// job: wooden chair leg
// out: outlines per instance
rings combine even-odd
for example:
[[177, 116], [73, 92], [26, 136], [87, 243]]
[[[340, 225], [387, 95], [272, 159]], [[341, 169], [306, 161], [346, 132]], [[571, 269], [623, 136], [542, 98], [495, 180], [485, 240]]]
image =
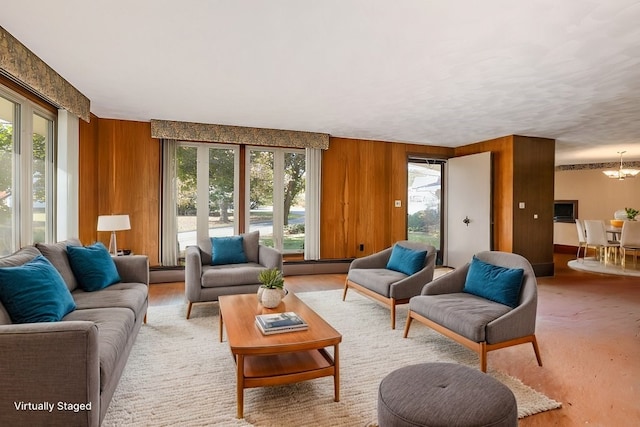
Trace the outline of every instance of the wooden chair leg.
[[480, 368], [482, 372], [486, 373], [487, 369], [487, 351], [486, 342], [481, 342], [480, 344], [479, 342], [480, 348], [479, 354], [480, 358]]
[[145, 312], [145, 317], [144, 315], [143, 323], [146, 324], [147, 322], [147, 312]]
[[189, 301], [186, 315], [186, 319], [189, 319], [193, 303]]
[[533, 335], [532, 338], [531, 342], [533, 346], [534, 351], [536, 356], [537, 361], [539, 366], [542, 366], [542, 363], [540, 354], [537, 342], [535, 335]]
[[349, 281], [345, 281], [345, 284], [343, 294], [342, 300], [345, 301], [347, 293], [348, 287], [349, 287], [348, 282]]
[[392, 299], [391, 302], [390, 310], [391, 312], [391, 329], [393, 330], [395, 329], [396, 319], [396, 307], [395, 300]]
[[407, 318], [404, 330], [403, 338], [407, 338], [411, 323], [413, 319], [412, 318], [410, 314], [411, 314], [409, 311]]

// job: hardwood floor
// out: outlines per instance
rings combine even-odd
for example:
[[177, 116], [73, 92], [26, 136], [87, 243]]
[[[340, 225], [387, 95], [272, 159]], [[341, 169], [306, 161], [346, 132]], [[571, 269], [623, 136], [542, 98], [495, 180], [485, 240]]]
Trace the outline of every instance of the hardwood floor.
[[[543, 366], [538, 366], [531, 346], [524, 345], [498, 350], [488, 354], [488, 367], [506, 372], [564, 405], [561, 409], [530, 416], [520, 420], [520, 426], [640, 426], [640, 315], [640, 279], [629, 277], [604, 275], [574, 271], [566, 266], [572, 255], [555, 254], [556, 275], [552, 277], [538, 278], [539, 301], [536, 336], [540, 347]], [[345, 274], [328, 274], [308, 276], [289, 276], [285, 278], [286, 287], [295, 292], [302, 292], [343, 288]], [[185, 304], [183, 282], [150, 285], [150, 305]]]

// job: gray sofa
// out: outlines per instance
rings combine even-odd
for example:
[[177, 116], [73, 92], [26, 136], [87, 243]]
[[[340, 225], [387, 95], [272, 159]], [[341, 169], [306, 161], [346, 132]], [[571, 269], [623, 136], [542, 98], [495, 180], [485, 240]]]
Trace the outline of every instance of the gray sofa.
[[57, 322], [13, 324], [5, 308], [0, 304], [0, 377], [2, 384], [0, 388], [0, 425], [13, 426], [23, 425], [72, 426], [100, 426], [123, 371], [138, 332], [147, 316], [149, 271], [147, 257], [142, 255], [113, 257], [121, 281], [101, 290], [86, 292], [78, 286], [66, 254], [67, 245], [82, 245], [74, 239], [63, 242], [25, 247], [12, 255], [0, 259], [0, 268], [23, 265], [42, 253], [60, 273], [70, 291], [77, 307]]
[[210, 238], [198, 242], [198, 246], [187, 246], [185, 253], [185, 292], [188, 305], [186, 317], [189, 319], [193, 303], [202, 302], [217, 301], [220, 295], [240, 294], [257, 292], [260, 285], [258, 277], [261, 271], [271, 268], [276, 268], [282, 271], [283, 263], [283, 258], [280, 252], [272, 248], [259, 244], [259, 231], [240, 234], [243, 238], [243, 247], [247, 262], [236, 264], [212, 265], [212, 244]]

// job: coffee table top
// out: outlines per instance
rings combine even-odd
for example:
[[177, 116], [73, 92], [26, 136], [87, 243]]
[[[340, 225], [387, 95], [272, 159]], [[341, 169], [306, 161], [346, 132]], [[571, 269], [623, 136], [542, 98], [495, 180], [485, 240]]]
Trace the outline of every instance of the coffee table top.
[[[342, 335], [290, 291], [283, 299], [279, 306], [273, 309], [264, 308], [258, 301], [256, 294], [227, 295], [219, 297], [220, 312], [227, 335], [230, 348], [234, 354], [275, 354], [285, 352], [293, 352], [332, 346], [341, 342]], [[305, 320], [309, 326], [307, 330], [267, 335], [262, 334], [255, 323], [255, 316], [261, 314], [267, 314], [293, 311]]]

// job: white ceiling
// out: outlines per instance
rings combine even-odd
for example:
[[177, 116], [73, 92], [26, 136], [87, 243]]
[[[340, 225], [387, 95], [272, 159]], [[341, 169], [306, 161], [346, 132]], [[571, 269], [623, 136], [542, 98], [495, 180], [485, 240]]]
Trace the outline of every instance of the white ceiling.
[[640, 2], [629, 0], [358, 0], [273, 0], [267, 1], [221, 0], [1, 0], [0, 24], [90, 99], [92, 112], [99, 117], [144, 121], [160, 119], [321, 132], [336, 136], [455, 147], [508, 134], [556, 138], [556, 164], [588, 163], [619, 160], [617, 151], [626, 150], [624, 160], [640, 160]]

